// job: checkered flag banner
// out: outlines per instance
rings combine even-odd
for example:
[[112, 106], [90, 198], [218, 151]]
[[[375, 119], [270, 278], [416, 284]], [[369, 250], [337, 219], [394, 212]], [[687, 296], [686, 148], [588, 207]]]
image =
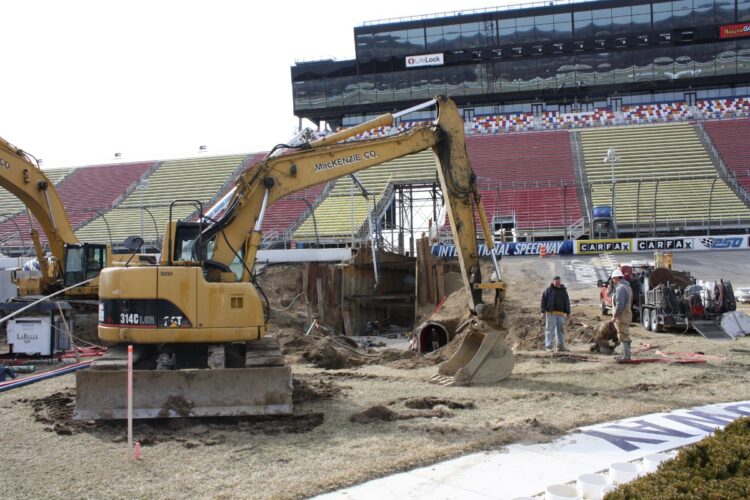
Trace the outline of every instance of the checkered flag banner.
[[714, 238], [708, 237], [704, 238], [700, 239], [701, 244], [705, 246], [705, 247], [712, 248], [714, 244]]

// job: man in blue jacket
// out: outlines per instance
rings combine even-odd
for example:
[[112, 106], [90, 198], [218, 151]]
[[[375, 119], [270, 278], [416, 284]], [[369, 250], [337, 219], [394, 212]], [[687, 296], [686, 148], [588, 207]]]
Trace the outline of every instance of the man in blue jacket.
[[570, 317], [570, 304], [568, 294], [565, 286], [561, 284], [560, 276], [554, 276], [553, 280], [550, 286], [544, 290], [541, 299], [541, 314], [546, 318], [545, 333], [545, 351], [553, 351], [553, 340], [556, 336], [557, 352], [567, 351], [564, 345], [564, 334], [563, 327], [565, 319]]

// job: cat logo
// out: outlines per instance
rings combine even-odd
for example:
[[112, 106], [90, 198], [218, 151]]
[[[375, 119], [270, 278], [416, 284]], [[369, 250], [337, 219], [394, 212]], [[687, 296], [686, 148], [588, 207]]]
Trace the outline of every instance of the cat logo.
[[9, 170], [10, 168], [10, 163], [6, 160], [0, 159], [0, 166], [6, 168], [4, 169]]

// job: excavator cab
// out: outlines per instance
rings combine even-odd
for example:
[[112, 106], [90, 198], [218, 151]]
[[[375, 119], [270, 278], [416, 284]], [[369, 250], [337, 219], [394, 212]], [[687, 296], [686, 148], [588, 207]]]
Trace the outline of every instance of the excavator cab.
[[64, 282], [65, 287], [71, 286], [84, 281], [97, 277], [100, 273], [107, 265], [107, 246], [103, 244], [96, 244], [85, 243], [77, 245], [73, 244], [66, 245], [65, 251]]
[[105, 244], [82, 243], [84, 244], [66, 244], [64, 253], [63, 284], [65, 288], [90, 280], [95, 280], [86, 285], [73, 288], [66, 293], [70, 295], [81, 296], [95, 296], [98, 285], [97, 279], [101, 272], [108, 264], [110, 260], [110, 248]]

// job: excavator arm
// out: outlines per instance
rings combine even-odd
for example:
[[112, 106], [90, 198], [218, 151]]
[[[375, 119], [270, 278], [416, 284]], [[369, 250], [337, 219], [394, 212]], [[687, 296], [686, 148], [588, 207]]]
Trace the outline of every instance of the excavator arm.
[[64, 286], [76, 284], [86, 279], [93, 278], [87, 285], [74, 288], [66, 293], [79, 298], [97, 297], [97, 276], [100, 269], [107, 265], [111, 258], [111, 251], [107, 245], [80, 243], [69, 221], [63, 204], [53, 184], [26, 153], [0, 138], [0, 186], [15, 195], [38, 222], [47, 237], [51, 254], [55, 259], [55, 265], [49, 269], [38, 234], [30, 223], [30, 232], [42, 275], [41, 279], [16, 279], [20, 295], [35, 294], [46, 294]]
[[[0, 187], [4, 188], [16, 196], [25, 206], [37, 220], [48, 238], [51, 253], [60, 262], [64, 262], [65, 244], [78, 244], [79, 242], [68, 220], [64, 206], [52, 184], [44, 174], [27, 156], [22, 150], [16, 148], [0, 137]], [[43, 256], [38, 256], [41, 263]]]
[[360, 141], [342, 142], [361, 132], [380, 126], [394, 124], [394, 115], [386, 114], [359, 126], [305, 145], [302, 150], [266, 159], [240, 176], [223, 218], [204, 232], [205, 240], [216, 238], [211, 260], [228, 267], [237, 257], [237, 250], [247, 243], [247, 252], [244, 259], [247, 269], [252, 269], [261, 236], [259, 224], [267, 207], [286, 195], [360, 171], [396, 158], [432, 148], [437, 159], [439, 179], [446, 202], [448, 215], [455, 238], [465, 286], [469, 294], [471, 311], [481, 303], [481, 281], [475, 221], [475, 212], [480, 217], [486, 242], [492, 241], [479, 194], [467, 154], [462, 119], [453, 101], [441, 96], [417, 108], [435, 104], [438, 108], [437, 121], [433, 124], [412, 128], [408, 132], [394, 136]]

